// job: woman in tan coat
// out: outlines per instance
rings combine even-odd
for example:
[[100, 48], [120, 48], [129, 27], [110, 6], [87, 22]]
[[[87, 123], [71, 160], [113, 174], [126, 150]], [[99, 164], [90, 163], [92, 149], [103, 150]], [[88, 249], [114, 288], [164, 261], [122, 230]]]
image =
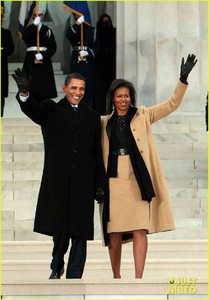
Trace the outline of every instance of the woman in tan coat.
[[144, 107], [135, 108], [135, 103], [136, 93], [133, 84], [123, 79], [117, 79], [112, 82], [107, 95], [108, 107], [108, 111], [109, 115], [105, 116], [102, 121], [102, 134], [103, 156], [107, 174], [109, 181], [109, 196], [106, 202], [102, 206], [102, 222], [105, 245], [108, 245], [111, 264], [114, 278], [121, 278], [120, 270], [121, 260], [122, 243], [133, 241], [133, 251], [135, 267], [135, 278], [142, 278], [145, 262], [147, 250], [147, 234], [175, 229], [172, 211], [169, 199], [168, 191], [159, 156], [154, 141], [151, 129], [151, 125], [155, 122], [165, 117], [177, 109], [181, 102], [188, 86], [187, 79], [188, 75], [196, 63], [195, 55], [188, 55], [187, 62], [182, 58], [180, 79], [170, 99], [161, 103], [148, 108]]

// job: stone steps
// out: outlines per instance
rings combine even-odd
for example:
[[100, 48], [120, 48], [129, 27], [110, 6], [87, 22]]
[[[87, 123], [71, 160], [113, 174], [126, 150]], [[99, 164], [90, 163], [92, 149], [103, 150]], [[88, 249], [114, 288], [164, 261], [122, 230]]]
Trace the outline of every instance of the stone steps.
[[4, 298], [10, 297], [15, 295], [15, 297], [22, 296], [28, 297], [30, 298], [35, 297], [35, 299], [39, 298], [48, 297], [48, 299], [54, 298], [81, 299], [125, 299], [135, 298], [138, 299], [173, 299], [173, 296], [180, 298], [182, 293], [188, 298], [199, 297], [207, 299], [207, 278], [200, 278], [196, 281], [195, 288], [190, 288], [183, 290], [182, 285], [179, 293], [177, 284], [175, 286], [168, 284], [168, 279], [160, 279], [156, 278], [152, 279], [108, 279], [98, 278], [96, 279], [79, 279], [67, 280], [63, 279], [54, 281], [37, 279], [32, 281], [28, 278], [23, 281], [19, 280], [8, 280], [2, 284], [2, 293]]
[[[207, 134], [204, 127], [204, 115], [200, 113], [176, 113], [154, 124], [153, 129], [154, 135], [164, 169], [174, 212], [176, 226], [176, 230], [174, 231], [152, 235], [152, 239], [180, 239], [207, 238], [207, 189], [208, 185], [207, 178]], [[2, 118], [2, 195], [3, 201], [2, 205], [3, 209], [2, 215], [3, 233], [2, 231], [3, 239], [10, 240], [28, 240], [32, 239], [36, 240], [44, 238], [32, 232], [35, 209], [42, 171], [44, 154], [43, 153], [43, 142], [40, 127], [32, 122], [29, 118]], [[100, 240], [101, 236], [98, 207], [95, 207], [95, 238]]]
[[[2, 149], [2, 168], [3, 170], [12, 171], [10, 170], [17, 171], [21, 171], [33, 169], [34, 170], [41, 170], [41, 169], [43, 165], [43, 159], [42, 161], [40, 157], [40, 161], [35, 163], [33, 161], [29, 162], [27, 162], [28, 158], [24, 157], [25, 160], [19, 161], [12, 161], [12, 156], [7, 154], [9, 152]], [[165, 171], [169, 171], [175, 169], [177, 172], [182, 170], [182, 169], [186, 171], [203, 171], [203, 170], [207, 171], [207, 165], [205, 161], [195, 161], [192, 159], [188, 160], [190, 159], [184, 160], [177, 159], [175, 160], [162, 160], [163, 167]], [[41, 152], [42, 150], [42, 144], [37, 143], [37, 144], [32, 145], [28, 145], [28, 149], [26, 145], [25, 146], [25, 152], [33, 150], [31, 151], [34, 153]], [[13, 150], [13, 146], [11, 146], [11, 150], [10, 152]], [[4, 145], [2, 145], [2, 148], [4, 148]], [[18, 147], [15, 149], [18, 150]], [[205, 174], [204, 172], [204, 176], [205, 178]]]
[[[171, 130], [175, 132], [188, 132], [188, 130], [192, 131], [193, 132], [197, 132], [202, 131], [205, 127], [204, 128], [205, 123], [204, 114], [199, 112], [196, 113], [180, 112], [177, 111], [165, 118], [153, 124], [153, 128], [154, 128], [156, 124], [158, 127], [163, 129], [163, 126], [165, 126], [169, 125]], [[19, 118], [7, 118], [3, 119], [5, 123], [5, 125], [12, 126], [12, 125], [19, 126], [25, 125], [32, 126], [36, 126], [30, 119], [25, 116], [24, 120], [19, 120]], [[203, 131], [205, 134], [206, 139], [207, 139], [207, 135], [204, 130]]]
[[[33, 146], [38, 144], [43, 145], [43, 140], [42, 135], [37, 132], [32, 133], [26, 132], [24, 134], [19, 131], [24, 130], [26, 129], [24, 128], [25, 129], [19, 128], [18, 129], [19, 133], [15, 133], [15, 136], [13, 136], [13, 133], [7, 132], [5, 131], [9, 131], [6, 128], [4, 133], [2, 136], [2, 150], [3, 152], [14, 151], [20, 151], [22, 148], [22, 151], [26, 151], [28, 150], [24, 148], [29, 146], [27, 145]], [[203, 142], [196, 142], [188, 141], [184, 143], [184, 147], [182, 147], [182, 143], [180, 142], [159, 142], [161, 141], [157, 142], [156, 143], [159, 153], [162, 153], [163, 156], [168, 149], [172, 149], [173, 153], [177, 151], [181, 153], [194, 153], [197, 157], [198, 153], [205, 154], [206, 152], [207, 146], [207, 142], [201, 141]], [[203, 158], [206, 159], [206, 155], [204, 155]], [[192, 159], [189, 156], [188, 159]], [[43, 151], [43, 147], [41, 150]]]
[[[207, 240], [151, 240], [149, 237], [147, 258], [150, 259], [186, 259], [206, 259], [207, 257], [208, 245]], [[2, 241], [2, 260], [14, 260], [12, 261], [21, 260], [46, 260], [51, 258], [51, 252], [53, 244], [51, 240], [49, 241]], [[96, 240], [94, 241], [88, 241], [88, 259], [108, 259], [109, 257], [108, 251], [107, 247], [103, 247], [101, 240]], [[132, 259], [133, 255], [133, 247], [132, 243], [128, 243], [123, 245], [122, 259]]]
[[[38, 171], [14, 171], [16, 172], [11, 171], [10, 173], [6, 173], [5, 171], [6, 180], [2, 180], [2, 185], [3, 191], [9, 191], [9, 190], [13, 191], [18, 190], [23, 188], [23, 191], [28, 190], [32, 190], [37, 189], [40, 183], [41, 173]], [[183, 178], [178, 178], [176, 174], [176, 177], [172, 177], [172, 178], [166, 176], [167, 184], [169, 188], [170, 189], [174, 189], [178, 188], [183, 189], [191, 189], [201, 187], [202, 189], [206, 189], [207, 187], [207, 179], [192, 179], [194, 178], [189, 179], [185, 179], [185, 176], [181, 177]], [[25, 178], [20, 179], [20, 176], [25, 177]], [[204, 198], [207, 198], [206, 194]]]
[[[18, 181], [21, 177], [21, 181], [26, 180], [40, 180], [42, 172], [42, 170], [41, 169], [36, 171], [32, 170], [32, 171], [21, 170], [17, 171], [12, 171], [14, 170], [9, 171], [5, 171], [4, 166], [3, 164], [3, 170], [4, 170], [2, 178], [4, 182], [5, 179], [9, 181], [17, 180]], [[190, 182], [190, 179], [196, 181], [194, 180], [203, 179], [207, 179], [207, 177], [206, 170], [202, 169], [204, 170], [193, 170], [193, 172], [191, 172], [191, 170], [180, 171], [182, 170], [175, 170], [175, 175], [172, 170], [166, 170], [166, 178], [172, 178], [177, 178], [181, 179], [182, 178], [186, 178], [187, 181]], [[185, 180], [184, 183], [177, 183], [180, 185], [177, 185], [181, 188], [182, 184], [186, 184]], [[22, 156], [24, 156], [24, 152], [18, 152], [18, 154], [22, 154]], [[40, 157], [40, 161], [43, 156], [41, 152]], [[33, 151], [32, 154], [36, 155]], [[16, 157], [15, 153], [13, 157]], [[23, 161], [25, 160], [20, 160]], [[207, 187], [206, 185], [205, 188]]]
[[[35, 208], [31, 209], [31, 205], [27, 205], [27, 201], [24, 201], [22, 205], [26, 211], [21, 216], [21, 209], [18, 208], [15, 217], [13, 211], [4, 211], [2, 214], [2, 240], [32, 240], [36, 241], [45, 240], [49, 240], [46, 237], [35, 233], [33, 231]], [[190, 239], [197, 238], [206, 239], [208, 234], [207, 219], [199, 218], [189, 218], [179, 217], [174, 215], [175, 219], [176, 228], [174, 231], [158, 233], [151, 235], [150, 239], [168, 239], [166, 240], [175, 239]], [[94, 232], [95, 239], [101, 239], [101, 232], [99, 216], [96, 210], [95, 217], [95, 234]], [[35, 199], [32, 203], [33, 207], [35, 207], [36, 202]]]
[[[182, 112], [177, 110], [167, 117], [162, 120], [157, 122], [162, 122], [166, 124], [185, 124], [183, 123], [189, 124], [191, 129], [194, 131], [198, 131], [203, 128], [205, 129], [204, 124], [205, 126], [205, 116], [203, 112]], [[18, 115], [17, 117], [11, 118], [5, 118], [7, 123], [18, 125]], [[34, 123], [29, 119], [25, 116], [24, 120], [21, 120], [21, 125], [24, 121], [25, 124], [30, 125], [34, 125]], [[17, 90], [18, 89], [14, 88], [14, 92], [16, 95]], [[65, 78], [65, 75], [63, 75], [63, 78]], [[57, 78], [61, 78], [60, 76]], [[205, 131], [206, 130], [202, 131], [205, 132]]]
[[[171, 275], [171, 269], [172, 271], [172, 276], [179, 277], [187, 277], [206, 278], [208, 273], [207, 272], [207, 259], [171, 259], [161, 259], [157, 260], [153, 259], [147, 259], [145, 268], [143, 278], [155, 278], [156, 276], [159, 278], [169, 278]], [[2, 261], [2, 277], [3, 281], [12, 278], [15, 280], [28, 278], [33, 279], [46, 279], [49, 277], [50, 269], [50, 260], [26, 260], [17, 260], [15, 261], [11, 260]], [[102, 278], [107, 279], [112, 278], [112, 273], [110, 264], [109, 259], [94, 259], [86, 261], [85, 271], [82, 278], [86, 279], [91, 278], [91, 279]], [[134, 279], [134, 262], [130, 259], [123, 259], [121, 267], [121, 275], [123, 278]]]
[[57, 281], [53, 281], [47, 280], [50, 272], [50, 265], [52, 241], [30, 241], [2, 242], [2, 295], [5, 297], [16, 296], [36, 296], [36, 298], [50, 296], [65, 298], [79, 298], [104, 297], [113, 298], [128, 295], [139, 298], [143, 295], [151, 295], [151, 298], [157, 295], [162, 295], [163, 299], [168, 299], [169, 286], [168, 282], [172, 279], [179, 280], [192, 278], [196, 278], [196, 295], [207, 295], [207, 240], [149, 240], [148, 252], [143, 279], [134, 279], [134, 266], [132, 254], [132, 243], [123, 245], [121, 273], [122, 273], [122, 279], [111, 279], [112, 275], [107, 247], [102, 247], [101, 240], [88, 242], [88, 255], [85, 270], [82, 279], [67, 280], [63, 277]]

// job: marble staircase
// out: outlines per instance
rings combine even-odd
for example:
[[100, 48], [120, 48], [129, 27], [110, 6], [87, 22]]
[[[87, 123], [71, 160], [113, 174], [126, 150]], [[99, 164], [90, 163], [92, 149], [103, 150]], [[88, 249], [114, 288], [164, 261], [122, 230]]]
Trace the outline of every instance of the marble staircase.
[[190, 296], [187, 290], [187, 297], [191, 296], [207, 297], [207, 240], [149, 240], [149, 244], [146, 264], [143, 279], [134, 279], [134, 267], [131, 243], [123, 246], [122, 261], [122, 279], [111, 279], [112, 276], [107, 247], [102, 247], [101, 241], [96, 241], [88, 242], [88, 255], [84, 274], [82, 279], [67, 280], [64, 277], [57, 281], [51, 281], [47, 279], [50, 272], [49, 268], [51, 256], [52, 243], [48, 241], [10, 241], [2, 243], [2, 294], [4, 298], [19, 297], [41, 297], [80, 298], [123, 298], [127, 298], [147, 299], [145, 298], [154, 299], [157, 295], [162, 299], [171, 299], [175, 290], [172, 284], [173, 291], [171, 294], [171, 286], [169, 282], [174, 279], [176, 283], [176, 287], [181, 285], [178, 281], [186, 280], [189, 286], [189, 280], [195, 280], [195, 292]]
[[[183, 114], [174, 114], [163, 121], [156, 123], [153, 127], [154, 136], [158, 147], [170, 193], [176, 224], [176, 230], [174, 231], [153, 235], [152, 238], [157, 239], [207, 239], [207, 134], [204, 129], [204, 118], [200, 113], [192, 114]], [[37, 195], [39, 187], [42, 170], [43, 158], [43, 142], [39, 126], [33, 123], [27, 118], [2, 118], [2, 125], [2, 225], [2, 236], [3, 240], [37, 240], [45, 238], [35, 234], [32, 231]], [[96, 204], [95, 211], [95, 239], [101, 239], [98, 211], [98, 207]]]

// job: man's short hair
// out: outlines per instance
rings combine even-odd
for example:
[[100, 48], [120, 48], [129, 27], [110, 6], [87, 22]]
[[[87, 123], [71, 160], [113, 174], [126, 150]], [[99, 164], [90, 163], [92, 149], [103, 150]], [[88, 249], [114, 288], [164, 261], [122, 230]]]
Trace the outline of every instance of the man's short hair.
[[72, 79], [78, 79], [84, 81], [84, 82], [86, 86], [86, 81], [84, 77], [79, 73], [70, 73], [70, 75], [69, 73], [65, 79], [65, 86], [67, 86], [70, 82]]

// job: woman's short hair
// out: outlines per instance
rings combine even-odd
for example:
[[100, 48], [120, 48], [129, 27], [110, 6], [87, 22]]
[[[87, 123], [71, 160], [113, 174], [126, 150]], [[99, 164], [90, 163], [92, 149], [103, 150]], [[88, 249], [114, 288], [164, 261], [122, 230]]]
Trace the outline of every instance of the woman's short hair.
[[112, 112], [113, 108], [112, 109], [113, 100], [115, 92], [118, 88], [122, 88], [125, 87], [129, 89], [130, 96], [131, 100], [131, 105], [134, 106], [135, 106], [136, 102], [136, 91], [132, 83], [124, 79], [115, 79], [111, 84], [107, 93], [106, 99], [107, 107], [106, 105], [107, 110], [107, 114], [109, 114]]
[[65, 79], [65, 83], [64, 83], [66, 87], [68, 85], [72, 79], [78, 79], [84, 81], [84, 82], [86, 86], [86, 81], [84, 77], [79, 73], [70, 73], [70, 75], [69, 73]]

